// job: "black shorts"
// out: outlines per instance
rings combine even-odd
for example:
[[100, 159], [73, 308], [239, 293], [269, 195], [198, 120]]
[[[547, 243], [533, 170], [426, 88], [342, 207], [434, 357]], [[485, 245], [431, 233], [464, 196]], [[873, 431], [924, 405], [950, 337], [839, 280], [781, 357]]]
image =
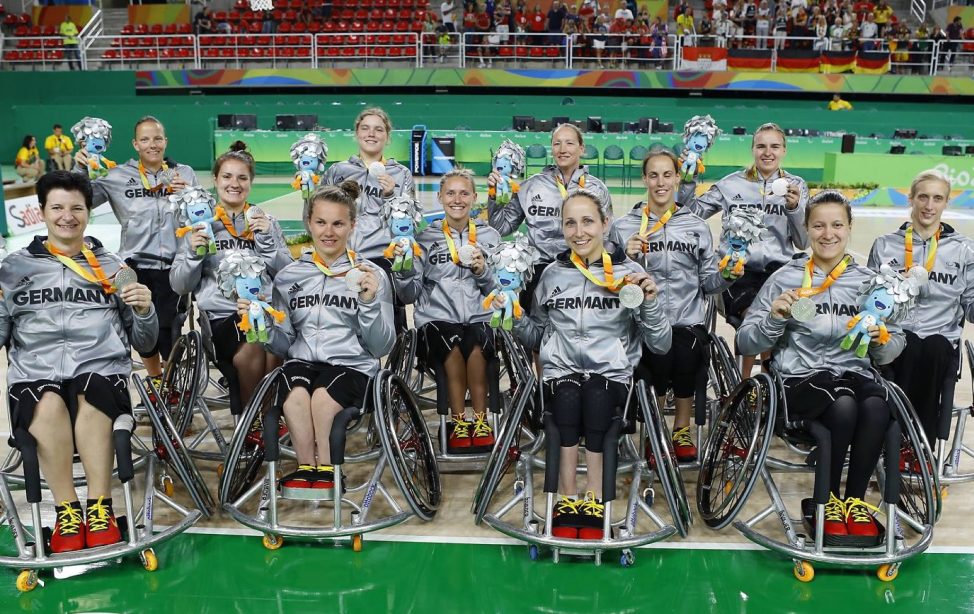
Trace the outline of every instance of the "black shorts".
[[481, 348], [482, 353], [487, 360], [493, 357], [494, 349], [494, 330], [485, 322], [471, 323], [467, 325], [440, 321], [426, 323], [419, 331], [420, 347], [426, 360], [432, 364], [443, 364], [454, 347], [458, 347], [463, 358], [467, 360], [475, 347]]
[[246, 342], [245, 334], [238, 328], [239, 317], [235, 314], [221, 319], [209, 320], [211, 339], [215, 354], [214, 358], [216, 362], [232, 365], [234, 356], [241, 344]]
[[850, 396], [860, 403], [871, 397], [877, 397], [889, 402], [887, 391], [881, 384], [863, 374], [848, 371], [839, 376], [827, 371], [822, 371], [809, 376], [782, 378], [789, 419], [793, 421], [800, 420], [811, 420], [820, 416], [835, 401], [842, 396]]
[[285, 379], [287, 390], [282, 392], [281, 403], [286, 397], [287, 393], [297, 388], [303, 388], [311, 394], [319, 388], [325, 388], [330, 396], [344, 408], [351, 407], [363, 407], [369, 383], [369, 378], [366, 374], [347, 367], [293, 360], [286, 363], [283, 368], [283, 375]]
[[172, 348], [175, 332], [171, 330], [175, 322], [180, 296], [173, 291], [169, 279], [169, 269], [152, 269], [142, 268], [130, 261], [126, 262], [137, 274], [138, 282], [148, 287], [152, 295], [152, 302], [156, 312], [159, 328], [159, 334], [157, 342], [152, 350], [147, 353], [138, 352], [142, 358], [148, 358], [159, 352], [164, 358], [168, 358]]
[[744, 274], [721, 294], [723, 304], [725, 319], [736, 328], [743, 319], [746, 311], [751, 305], [762, 287], [769, 277], [783, 265], [779, 263], [768, 264], [764, 271], [745, 270]]
[[545, 381], [542, 390], [546, 395], [546, 406], [559, 430], [561, 447], [574, 447], [584, 435], [586, 450], [597, 453], [603, 452], [605, 434], [608, 430], [613, 418], [624, 411], [628, 395], [628, 389], [625, 384], [607, 379], [599, 375], [572, 375]]
[[641, 366], [645, 367], [657, 395], [663, 396], [668, 388], [672, 388], [676, 398], [689, 398], [695, 395], [697, 378], [701, 371], [707, 368], [709, 336], [702, 325], [691, 327], [673, 327], [671, 349], [665, 354], [654, 354], [644, 347], [641, 359]]
[[526, 284], [519, 297], [520, 304], [526, 313], [530, 313], [533, 302], [534, 294], [542, 273], [547, 266], [552, 263], [546, 262], [535, 265], [532, 277]]
[[127, 377], [123, 375], [114, 375], [104, 376], [92, 373], [84, 373], [66, 381], [39, 380], [14, 384], [9, 388], [9, 398], [11, 413], [12, 430], [19, 428], [28, 429], [33, 419], [35, 407], [46, 392], [52, 392], [61, 397], [67, 407], [72, 425], [76, 422], [78, 410], [78, 396], [84, 396], [86, 401], [114, 421], [120, 415], [132, 413], [131, 400], [127, 384]]

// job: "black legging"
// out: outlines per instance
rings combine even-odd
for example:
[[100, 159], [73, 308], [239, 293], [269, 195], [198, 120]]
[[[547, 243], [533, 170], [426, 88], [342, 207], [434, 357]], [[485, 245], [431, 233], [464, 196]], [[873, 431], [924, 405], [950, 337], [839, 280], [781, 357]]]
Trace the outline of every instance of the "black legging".
[[851, 449], [850, 461], [846, 486], [845, 498], [853, 497], [860, 498], [864, 496], [871, 476], [877, 464], [885, 439], [885, 435], [891, 419], [891, 412], [885, 399], [873, 396], [858, 402], [852, 396], [841, 396], [829, 406], [818, 419], [831, 433], [830, 491], [838, 496], [842, 472], [847, 452]]
[[901, 353], [892, 364], [896, 382], [904, 391], [916, 411], [929, 442], [934, 445], [936, 440], [938, 421], [941, 408], [941, 394], [945, 380], [950, 370], [956, 368], [957, 352], [951, 342], [941, 335], [933, 335], [923, 338], [910, 331], [906, 331], [906, 343]]

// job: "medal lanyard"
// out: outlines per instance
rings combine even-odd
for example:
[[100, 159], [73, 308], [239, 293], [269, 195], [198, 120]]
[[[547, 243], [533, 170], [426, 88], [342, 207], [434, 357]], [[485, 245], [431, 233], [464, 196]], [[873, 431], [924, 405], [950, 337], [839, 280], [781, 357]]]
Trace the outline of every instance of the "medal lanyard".
[[617, 292], [624, 283], [624, 278], [617, 283], [614, 278], [611, 258], [607, 251], [603, 250], [602, 255], [603, 268], [605, 272], [605, 281], [600, 280], [594, 276], [587, 266], [574, 251], [571, 253], [570, 260], [575, 266], [586, 278], [597, 286], [606, 288], [613, 292]]
[[[161, 180], [156, 186], [151, 186], [150, 187], [145, 168], [141, 160], [139, 160], [138, 170], [140, 175], [141, 181], [145, 189], [151, 192], [164, 187], [166, 192], [172, 191], [168, 187], [163, 185]], [[167, 164], [163, 162], [161, 168], [161, 172], [165, 172], [169, 170]]]
[[841, 262], [834, 267], [825, 280], [822, 285], [816, 288], [811, 288], [814, 265], [813, 260], [810, 258], [805, 268], [802, 285], [802, 288], [798, 290], [798, 294], [802, 297], [810, 297], [822, 293], [832, 285], [841, 275], [846, 269], [851, 261], [851, 256], [846, 255]]
[[[556, 170], [556, 183], [560, 193], [563, 201], [568, 197], [568, 191], [563, 181], [562, 175], [560, 170]], [[585, 187], [585, 176], [583, 173], [578, 180], [578, 184], [579, 188], [584, 189]], [[572, 180], [570, 178], [569, 182]]]
[[250, 206], [248, 203], [245, 203], [243, 211], [245, 226], [243, 233], [238, 234], [233, 222], [229, 217], [226, 211], [222, 205], [218, 205], [214, 211], [215, 217], [221, 221], [228, 232], [234, 237], [249, 240], [253, 240], [254, 237], [247, 220], [246, 213]]
[[[906, 229], [905, 240], [905, 259], [904, 268], [908, 271], [913, 267], [913, 226], [911, 225]], [[935, 261], [938, 244], [942, 228], [941, 226], [930, 240], [930, 247], [924, 267], [928, 273], [932, 271]]]
[[355, 258], [356, 254], [352, 250], [346, 249], [346, 254], [350, 264], [349, 269], [340, 273], [333, 272], [323, 261], [318, 254], [317, 251], [313, 252], [313, 263], [322, 273], [328, 277], [338, 276], [339, 277], [344, 276], [347, 272], [356, 267]]
[[[451, 229], [445, 219], [442, 221], [442, 230], [445, 237], [452, 260], [455, 264], [459, 264], [459, 257], [455, 242], [452, 237]], [[468, 241], [469, 245], [476, 245], [476, 228], [473, 220], [468, 220], [468, 232], [469, 236]]]
[[[651, 229], [647, 230], [649, 222], [649, 205], [643, 207], [640, 225], [639, 236], [645, 239], [659, 230], [669, 221], [676, 209], [675, 205], [669, 208], [663, 215], [654, 225]], [[644, 242], [642, 248], [643, 253], [647, 253], [648, 247]]]
[[111, 282], [106, 276], [101, 266], [91, 250], [86, 246], [83, 245], [81, 251], [92, 270], [91, 274], [75, 261], [59, 250], [48, 241], [44, 244], [49, 252], [66, 267], [80, 276], [87, 281], [101, 285], [103, 290], [107, 294], [112, 294], [115, 290]]

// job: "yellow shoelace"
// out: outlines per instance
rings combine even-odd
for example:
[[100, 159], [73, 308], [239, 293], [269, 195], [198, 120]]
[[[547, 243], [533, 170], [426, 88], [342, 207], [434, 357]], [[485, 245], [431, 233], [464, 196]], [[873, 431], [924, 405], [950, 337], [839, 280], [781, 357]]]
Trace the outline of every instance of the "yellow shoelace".
[[689, 426], [683, 427], [675, 431], [672, 436], [672, 441], [679, 446], [692, 446], [693, 442], [690, 431], [690, 427]]
[[846, 509], [845, 504], [842, 500], [838, 499], [834, 493], [830, 493], [830, 498], [825, 507], [825, 520], [828, 521], [844, 522], [846, 518]]
[[312, 471], [316, 470], [314, 465], [304, 464], [299, 464], [297, 470], [300, 472], [305, 472]]
[[57, 522], [60, 528], [60, 533], [65, 536], [78, 534], [80, 531], [80, 526], [82, 522], [82, 516], [80, 510], [66, 501], [62, 501], [59, 506], [57, 514]]
[[577, 514], [579, 511], [579, 506], [581, 502], [568, 497], [562, 496], [554, 508], [554, 514], [558, 515], [567, 514]]
[[103, 504], [104, 497], [99, 497], [96, 503], [88, 507], [87, 512], [88, 529], [95, 532], [107, 530], [109, 526], [110, 518], [109, 508]]
[[865, 502], [858, 498], [851, 497], [846, 499], [845, 504], [846, 514], [846, 518], [851, 517], [853, 523], [859, 523], [872, 522], [873, 518], [869, 511], [872, 510], [878, 513], [883, 513], [880, 509]]
[[334, 467], [331, 465], [318, 465], [315, 469], [319, 472], [334, 472]]
[[581, 504], [581, 509], [584, 514], [598, 518], [602, 518], [604, 515], [605, 506], [596, 500], [594, 492], [587, 491], [584, 500]]
[[493, 432], [486, 420], [486, 416], [479, 414], [475, 415], [474, 426], [474, 436], [477, 437], [488, 436]]
[[471, 423], [460, 417], [454, 417], [454, 436], [458, 438], [465, 438], [469, 437], [469, 430]]

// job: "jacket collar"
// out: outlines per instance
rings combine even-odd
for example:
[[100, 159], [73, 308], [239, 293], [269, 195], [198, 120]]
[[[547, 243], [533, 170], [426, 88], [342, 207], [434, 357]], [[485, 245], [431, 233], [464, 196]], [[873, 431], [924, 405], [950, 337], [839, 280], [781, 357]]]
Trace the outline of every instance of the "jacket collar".
[[[941, 221], [942, 230], [941, 233], [941, 238], [945, 237], [950, 236], [956, 233], [955, 229], [951, 226], [945, 222]], [[905, 237], [905, 230], [913, 223], [910, 221], [906, 221], [901, 225], [896, 233], [897, 235]]]
[[[622, 246], [618, 246], [607, 240], [604, 245], [604, 249], [610, 253], [611, 262], [615, 265], [621, 264], [628, 259]], [[571, 265], [570, 256], [572, 252], [568, 249], [556, 255], [556, 259], [559, 263]], [[597, 260], [590, 266], [596, 266], [601, 267], [601, 260]]]
[[[34, 256], [50, 256], [50, 253], [45, 245], [48, 236], [40, 235], [35, 235], [32, 241], [27, 248], [28, 253]], [[84, 240], [85, 245], [94, 252], [96, 256], [101, 254], [104, 250], [103, 244], [96, 237], [86, 236]]]

